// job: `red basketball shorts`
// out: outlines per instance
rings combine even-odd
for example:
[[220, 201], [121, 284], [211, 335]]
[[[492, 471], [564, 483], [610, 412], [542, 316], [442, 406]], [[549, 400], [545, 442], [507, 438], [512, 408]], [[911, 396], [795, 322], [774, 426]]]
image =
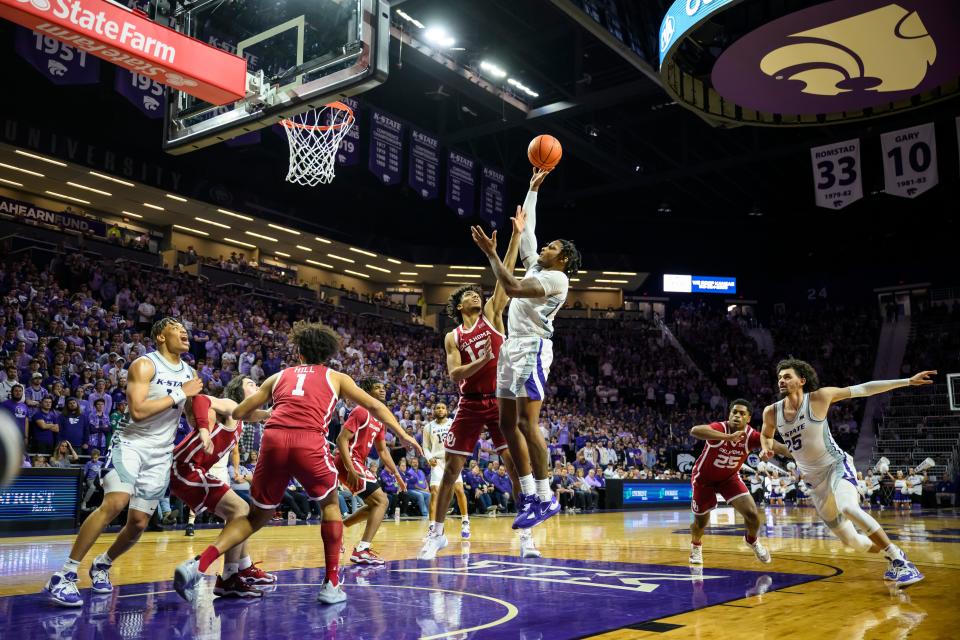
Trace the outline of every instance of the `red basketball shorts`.
[[484, 429], [489, 431], [495, 450], [499, 452], [508, 447], [499, 427], [499, 408], [497, 398], [473, 399], [461, 398], [456, 415], [450, 428], [445, 437], [444, 446], [446, 452], [467, 456], [473, 455], [474, 449]]
[[743, 495], [749, 495], [749, 491], [739, 475], [735, 473], [725, 480], [714, 483], [708, 483], [692, 482], [692, 496], [691, 508], [694, 514], [699, 515], [706, 514], [717, 506], [717, 494], [721, 495], [728, 504], [734, 499]]
[[272, 428], [265, 430], [263, 437], [251, 487], [251, 503], [263, 509], [275, 509], [282, 501], [286, 489], [293, 477], [300, 483], [311, 500], [321, 500], [337, 487], [338, 475], [324, 435], [314, 430], [291, 428]]
[[225, 495], [231, 490], [228, 484], [208, 471], [190, 464], [175, 464], [171, 471], [170, 492], [190, 507], [194, 512], [198, 514], [204, 511], [215, 512], [216, 507]]

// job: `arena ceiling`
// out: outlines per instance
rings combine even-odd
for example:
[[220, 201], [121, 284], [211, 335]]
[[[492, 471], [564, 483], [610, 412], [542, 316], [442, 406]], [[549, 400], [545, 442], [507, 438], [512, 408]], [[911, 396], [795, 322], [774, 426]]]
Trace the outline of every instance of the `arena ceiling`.
[[[657, 31], [668, 0], [644, 0], [635, 18], [645, 24], [644, 56], [621, 50], [565, 0], [406, 0], [399, 7], [421, 20], [444, 24], [463, 50], [448, 54], [464, 66], [492, 57], [540, 94], [526, 114], [410, 46], [392, 38], [393, 63], [387, 83], [363, 96], [363, 101], [440, 135], [443, 145], [462, 150], [507, 170], [509, 198], [520, 202], [529, 170], [524, 151], [533, 134], [549, 133], [562, 140], [565, 159], [542, 191], [539, 237], [572, 237], [585, 250], [585, 265], [614, 270], [687, 272], [728, 266], [729, 270], [762, 269], [788, 246], [798, 259], [850, 269], [880, 255], [908, 264], [947, 251], [947, 238], [956, 236], [956, 203], [960, 190], [957, 148], [941, 148], [940, 186], [911, 201], [883, 195], [883, 173], [865, 176], [865, 199], [838, 212], [814, 208], [809, 147], [860, 136], [867, 152], [879, 154], [879, 133], [928, 120], [949, 128], [960, 111], [957, 100], [939, 103], [905, 115], [862, 123], [797, 129], [717, 128], [669, 100], [654, 74]], [[8, 83], [20, 98], [2, 101], [2, 117], [154, 159], [157, 164], [176, 167], [207, 189], [215, 187], [236, 194], [231, 206], [259, 205], [256, 215], [413, 262], [482, 264], [465, 225], [440, 202], [425, 202], [406, 187], [383, 187], [363, 166], [341, 171], [333, 185], [311, 189], [286, 185], [287, 142], [265, 130], [260, 144], [243, 147], [215, 146], [175, 158], [160, 151], [160, 123], [145, 119], [116, 93], [106, 75], [99, 85], [56, 87], [8, 50]], [[13, 27], [5, 22], [0, 28], [4, 41], [12, 41]]]

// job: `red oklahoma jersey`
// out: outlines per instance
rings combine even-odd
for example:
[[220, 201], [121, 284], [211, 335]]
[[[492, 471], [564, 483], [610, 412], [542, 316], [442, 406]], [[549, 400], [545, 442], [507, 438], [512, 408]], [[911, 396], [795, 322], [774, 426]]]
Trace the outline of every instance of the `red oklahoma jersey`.
[[[761, 447], [760, 433], [747, 424], [745, 431], [745, 437], [737, 442], [733, 442], [725, 440], [707, 440], [701, 453], [693, 466], [691, 478], [692, 483], [707, 484], [720, 483], [737, 474], [750, 451]], [[713, 423], [708, 426], [721, 433], [733, 433], [726, 421]]]
[[210, 438], [213, 443], [213, 453], [208, 455], [205, 451], [197, 430], [192, 431], [188, 436], [175, 447], [173, 455], [175, 465], [189, 465], [203, 470], [208, 471], [225, 455], [233, 449], [239, 441], [243, 426], [242, 421], [237, 421], [235, 429], [228, 430], [219, 422], [210, 431]]
[[343, 428], [353, 432], [353, 436], [350, 441], [350, 447], [351, 459], [362, 467], [366, 460], [375, 442], [385, 440], [385, 425], [376, 418], [365, 408], [358, 406], [350, 414]]
[[307, 365], [287, 368], [281, 371], [273, 389], [273, 404], [272, 415], [265, 425], [265, 429], [276, 428], [296, 428], [317, 431], [326, 436], [328, 432], [328, 426], [337, 398], [330, 377], [330, 370], [322, 365]]
[[489, 338], [493, 356], [481, 369], [469, 377], [461, 380], [459, 384], [461, 394], [477, 394], [490, 395], [496, 393], [497, 375], [497, 362], [501, 347], [504, 341], [504, 335], [495, 329], [481, 313], [478, 320], [473, 327], [467, 329], [460, 325], [454, 329], [455, 342], [460, 353], [462, 364], [468, 364], [479, 359], [482, 343]]

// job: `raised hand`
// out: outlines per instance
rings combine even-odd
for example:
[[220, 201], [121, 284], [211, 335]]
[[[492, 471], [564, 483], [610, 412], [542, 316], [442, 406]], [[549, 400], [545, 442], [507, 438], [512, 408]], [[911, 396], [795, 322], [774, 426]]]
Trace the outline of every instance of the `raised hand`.
[[197, 395], [202, 391], [203, 383], [201, 379], [196, 377], [184, 383], [181, 388], [186, 397], [192, 397]]
[[516, 211], [516, 215], [511, 218], [513, 229], [513, 233], [516, 235], [522, 234], [524, 230], [526, 222], [526, 212], [522, 207], [518, 205]]
[[732, 433], [727, 434], [726, 440], [732, 442], [738, 442], [745, 437], [745, 430], [740, 430]]
[[929, 377], [935, 375], [939, 372], [936, 370], [929, 370], [927, 371], [923, 371], [911, 377], [909, 381], [909, 386], [915, 386], [933, 384], [933, 380]]
[[546, 170], [533, 167], [533, 174], [530, 183], [530, 191], [537, 191], [542, 184], [544, 180], [551, 170]]
[[475, 243], [487, 256], [496, 255], [497, 231], [493, 231], [491, 236], [488, 237], [480, 226], [471, 226], [471, 232], [472, 238]]

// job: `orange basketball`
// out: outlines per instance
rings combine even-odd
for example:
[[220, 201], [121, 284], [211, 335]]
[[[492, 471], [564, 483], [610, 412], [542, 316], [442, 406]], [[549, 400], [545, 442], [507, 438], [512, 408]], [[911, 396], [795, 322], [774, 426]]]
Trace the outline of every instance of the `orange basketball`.
[[562, 155], [562, 147], [559, 141], [554, 137], [546, 134], [535, 137], [530, 143], [528, 147], [528, 158], [532, 165], [538, 168], [546, 170], [551, 170], [555, 168], [561, 159]]

